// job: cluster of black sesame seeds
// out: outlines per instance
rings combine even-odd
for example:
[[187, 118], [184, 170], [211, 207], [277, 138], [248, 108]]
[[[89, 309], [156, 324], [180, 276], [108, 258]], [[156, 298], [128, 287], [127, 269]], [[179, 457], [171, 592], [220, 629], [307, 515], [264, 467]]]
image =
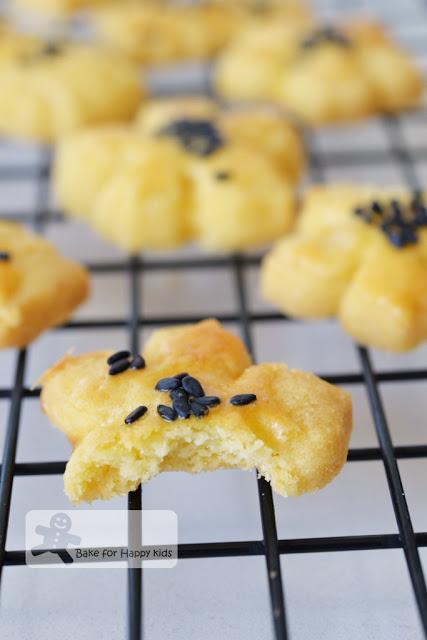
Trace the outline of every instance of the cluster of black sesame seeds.
[[[163, 404], [157, 405], [157, 412], [162, 419], [169, 422], [179, 419], [187, 419], [192, 415], [198, 418], [206, 416], [211, 408], [220, 404], [220, 398], [216, 396], [206, 396], [203, 387], [197, 379], [186, 372], [182, 372], [173, 376], [162, 378], [155, 384], [155, 390], [168, 393], [171, 401], [171, 406]], [[129, 350], [121, 350], [108, 357], [107, 362], [109, 375], [114, 376], [130, 369], [137, 370], [143, 369], [147, 366], [142, 355], [133, 356]], [[255, 394], [248, 393], [236, 395], [230, 398], [230, 403], [234, 406], [242, 406], [250, 404], [258, 399]], [[124, 420], [126, 425], [132, 424], [141, 418], [147, 413], [148, 409], [145, 405], [139, 405]]]
[[50, 41], [45, 43], [37, 54], [43, 57], [53, 57], [59, 55], [63, 50], [63, 44], [58, 42]]
[[211, 121], [199, 119], [179, 119], [168, 124], [158, 131], [158, 135], [172, 137], [176, 138], [181, 145], [187, 152], [201, 157], [205, 157], [212, 154], [224, 145], [224, 140], [219, 131]]
[[257, 14], [268, 13], [272, 11], [272, 5], [270, 0], [247, 0], [246, 5], [247, 9], [253, 13]]
[[11, 257], [9, 253], [4, 251], [0, 251], [0, 262], [6, 262], [10, 261]]
[[109, 366], [108, 375], [117, 375], [129, 369], [137, 370], [145, 368], [146, 364], [144, 359], [141, 355], [133, 356], [128, 350], [122, 350], [111, 355], [106, 361]]
[[46, 41], [40, 48], [34, 52], [30, 54], [24, 54], [21, 60], [22, 63], [27, 64], [37, 63], [39, 61], [48, 58], [53, 58], [59, 55], [63, 52], [64, 48], [64, 43], [57, 41]]
[[209, 408], [220, 404], [220, 399], [215, 396], [206, 396], [203, 387], [197, 379], [184, 372], [171, 377], [163, 378], [158, 381], [155, 387], [156, 391], [167, 392], [173, 405], [169, 406], [162, 404], [158, 405], [157, 410], [161, 418], [167, 421], [175, 421], [177, 418], [186, 419], [192, 415], [199, 418], [203, 417], [209, 412]]
[[331, 43], [340, 47], [347, 48], [351, 46], [351, 42], [342, 32], [331, 26], [325, 26], [317, 29], [308, 36], [303, 39], [300, 44], [301, 49], [306, 50], [313, 49], [324, 43]]
[[[220, 404], [220, 398], [217, 396], [206, 396], [203, 387], [199, 381], [185, 372], [173, 376], [160, 379], [155, 386], [155, 390], [168, 393], [172, 404], [171, 406], [163, 404], [158, 405], [157, 410], [161, 418], [167, 421], [174, 421], [178, 418], [187, 419], [192, 415], [198, 418], [202, 418], [208, 414], [210, 409]], [[241, 394], [232, 397], [229, 402], [235, 406], [241, 406], [249, 404], [256, 400], [256, 394]]]
[[397, 200], [393, 199], [388, 202], [383, 202], [373, 201], [366, 206], [354, 208], [354, 214], [366, 223], [378, 227], [384, 234], [389, 242], [397, 248], [403, 248], [417, 243], [419, 238], [418, 233], [419, 229], [427, 227], [427, 209], [423, 199], [423, 193], [416, 191], [408, 204], [402, 204]]
[[231, 173], [227, 171], [223, 170], [220, 170], [215, 173], [215, 178], [219, 181], [227, 181], [231, 179]]

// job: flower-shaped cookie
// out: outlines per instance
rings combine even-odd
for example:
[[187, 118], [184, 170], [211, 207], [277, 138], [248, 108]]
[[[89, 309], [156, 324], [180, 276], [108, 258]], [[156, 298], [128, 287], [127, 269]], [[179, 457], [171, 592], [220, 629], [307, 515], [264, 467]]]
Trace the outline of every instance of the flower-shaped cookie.
[[75, 502], [106, 499], [126, 493], [162, 471], [181, 471], [196, 472], [231, 467], [247, 470], [255, 468], [270, 481], [275, 491], [285, 496], [317, 490], [332, 480], [345, 462], [351, 428], [351, 402], [348, 394], [311, 374], [289, 369], [283, 364], [251, 365], [249, 357], [240, 340], [212, 319], [195, 325], [156, 331], [145, 346], [144, 357], [131, 358], [129, 353], [97, 352], [75, 357], [67, 356], [43, 375], [42, 405], [50, 420], [66, 434], [75, 447], [66, 468], [64, 479], [66, 494]]
[[355, 23], [337, 28], [329, 27], [307, 30], [304, 25], [290, 26], [274, 24], [246, 30], [223, 54], [216, 67], [216, 85], [219, 92], [226, 97], [241, 99], [269, 99], [280, 102], [291, 112], [310, 124], [321, 124], [355, 120], [380, 112], [395, 112], [419, 104], [422, 92], [422, 76], [404, 52], [389, 39], [381, 27], [370, 23]]
[[195, 238], [207, 249], [233, 250], [267, 243], [287, 230], [293, 221], [293, 183], [299, 175], [303, 159], [302, 148], [298, 136], [277, 111], [262, 107], [222, 113], [213, 103], [203, 99], [187, 99], [155, 102], [142, 108], [136, 124], [131, 127], [105, 127], [79, 132], [60, 143], [55, 163], [54, 186], [60, 204], [68, 214], [85, 219], [104, 237], [130, 253], [145, 249], [171, 248]]
[[136, 0], [109, 3], [93, 12], [92, 20], [96, 35], [102, 42], [127, 54], [144, 63], [164, 63], [179, 60], [205, 58], [212, 55], [226, 44], [233, 32], [233, 9], [224, 3], [206, 2], [193, 6], [183, 3], [170, 3], [142, 2]]
[[5, 21], [0, 19], [0, 67], [4, 64], [16, 62], [17, 59], [21, 59], [35, 54], [40, 50], [41, 44], [40, 39], [31, 35], [17, 32]]
[[[38, 141], [50, 141], [85, 124], [127, 120], [133, 116], [141, 100], [142, 88], [137, 66], [120, 54], [83, 44], [44, 43], [40, 41], [38, 48], [32, 44], [29, 51], [19, 48], [0, 65], [0, 133]], [[1, 53], [1, 38], [0, 34], [0, 57]]]
[[39, 12], [48, 16], [60, 17], [84, 9], [104, 3], [106, 0], [10, 0], [10, 4], [12, 8], [29, 10], [35, 14]]
[[52, 245], [42, 238], [28, 232], [17, 224], [0, 221], [0, 348], [11, 347], [21, 347], [29, 343], [45, 330], [66, 320], [73, 310], [86, 298], [88, 291], [88, 275], [84, 268], [60, 256]]
[[245, 26], [253, 23], [278, 21], [309, 23], [308, 11], [299, 3], [291, 2], [247, 1], [230, 2], [226, 0], [207, 1], [196, 4], [176, 3], [141, 2], [137, 0], [123, 0], [102, 6], [91, 14], [95, 32], [101, 41], [128, 54], [143, 63], [164, 63], [178, 60], [207, 58], [218, 52]]
[[266, 257], [262, 269], [262, 290], [265, 298], [277, 305], [287, 314], [305, 318], [319, 318], [336, 315], [346, 331], [360, 343], [392, 351], [406, 351], [427, 339], [427, 211], [421, 193], [410, 194], [397, 190], [340, 185], [312, 187], [305, 198], [296, 230], [277, 244]]

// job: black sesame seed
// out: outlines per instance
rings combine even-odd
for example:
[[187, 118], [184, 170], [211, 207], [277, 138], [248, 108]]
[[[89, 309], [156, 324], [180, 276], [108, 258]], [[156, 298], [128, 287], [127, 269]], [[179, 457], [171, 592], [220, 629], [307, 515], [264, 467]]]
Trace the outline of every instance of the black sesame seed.
[[40, 55], [45, 56], [55, 56], [62, 52], [63, 48], [63, 47], [60, 43], [56, 42], [47, 42], [40, 51]]
[[317, 29], [311, 34], [303, 39], [300, 44], [301, 48], [306, 49], [311, 49], [325, 42], [329, 42], [342, 47], [349, 47], [351, 43], [349, 39], [342, 33], [333, 27], [329, 26], [325, 26]]
[[10, 260], [10, 254], [6, 252], [0, 251], [0, 262], [6, 262]]
[[162, 404], [157, 406], [157, 409], [158, 413], [163, 420], [168, 421], [174, 421], [176, 420], [178, 416], [176, 411], [171, 407]]
[[154, 388], [158, 391], [170, 391], [179, 387], [181, 384], [180, 380], [174, 377], [167, 377], [159, 380]]
[[185, 398], [178, 398], [173, 401], [173, 407], [176, 412], [180, 418], [185, 419], [189, 418], [190, 412], [190, 408], [189, 401]]
[[401, 206], [399, 202], [395, 200], [390, 201], [390, 206], [393, 213], [393, 219], [399, 222], [402, 218], [402, 210]]
[[133, 369], [137, 370], [144, 369], [146, 365], [145, 359], [140, 355], [139, 355], [132, 359], [131, 363], [130, 368]]
[[224, 144], [222, 136], [213, 123], [208, 120], [188, 119], [182, 119], [173, 121], [158, 131], [158, 136], [168, 136], [175, 137], [183, 148], [190, 153], [203, 157], [212, 154]]
[[368, 223], [370, 223], [372, 218], [371, 214], [372, 213], [361, 207], [358, 207], [353, 210], [354, 215], [358, 216], [359, 217], [363, 220]]
[[402, 235], [404, 244], [406, 245], [410, 244], [414, 244], [418, 241], [416, 230], [409, 226], [405, 226], [402, 230]]
[[122, 350], [115, 353], [110, 356], [107, 360], [107, 364], [112, 365], [117, 362], [123, 360], [124, 360], [130, 357], [130, 352], [126, 350]]
[[188, 394], [183, 388], [179, 387], [179, 388], [172, 390], [169, 394], [170, 398], [174, 401], [175, 400], [179, 400], [184, 399], [188, 400], [189, 395]]
[[182, 386], [186, 392], [195, 397], [200, 397], [205, 395], [202, 386], [198, 380], [191, 376], [187, 376], [182, 379]]
[[199, 418], [205, 416], [208, 412], [209, 414], [209, 408], [205, 405], [202, 404], [195, 400], [191, 400], [193, 401], [190, 401], [190, 407], [191, 413], [195, 416]]
[[198, 403], [209, 407], [217, 406], [220, 402], [220, 398], [216, 396], [204, 396], [202, 397], [198, 397], [197, 400]]
[[183, 372], [173, 376], [175, 378], [180, 381], [185, 377], [189, 375], [187, 372]]
[[130, 365], [130, 364], [129, 360], [119, 360], [112, 365], [110, 366], [109, 371], [108, 370], [109, 375], [116, 375], [121, 373], [129, 369]]
[[142, 417], [147, 411], [148, 410], [146, 406], [141, 405], [131, 412], [125, 419], [125, 424], [131, 424], [133, 423]]
[[373, 201], [371, 205], [371, 209], [373, 213], [378, 214], [382, 214], [383, 212], [383, 208], [379, 202], [375, 201]]
[[426, 207], [422, 206], [420, 206], [417, 210], [415, 214], [414, 221], [415, 223], [418, 227], [423, 226], [427, 226], [427, 211]]
[[388, 232], [387, 237], [390, 243], [397, 248], [401, 248], [405, 245], [404, 241], [403, 236], [400, 230], [394, 230]]
[[215, 178], [220, 181], [226, 181], [230, 179], [231, 177], [231, 176], [230, 172], [226, 171], [217, 171], [215, 174]]
[[234, 396], [230, 399], [230, 403], [235, 406], [241, 406], [249, 404], [255, 401], [257, 398], [255, 394], [239, 394]]

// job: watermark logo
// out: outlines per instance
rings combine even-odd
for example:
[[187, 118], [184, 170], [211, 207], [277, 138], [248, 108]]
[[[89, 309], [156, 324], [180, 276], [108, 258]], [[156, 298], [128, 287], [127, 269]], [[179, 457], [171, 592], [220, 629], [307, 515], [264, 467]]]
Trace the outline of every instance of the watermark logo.
[[175, 512], [166, 510], [145, 510], [141, 511], [84, 509], [66, 511], [52, 510], [32, 510], [26, 514], [26, 563], [34, 567], [71, 568], [76, 566], [87, 568], [114, 567], [173, 568], [177, 561], [177, 517]]
[[59, 512], [51, 516], [49, 526], [37, 525], [35, 528], [35, 533], [43, 537], [43, 542], [39, 545], [31, 549], [32, 556], [36, 558], [44, 554], [50, 553], [57, 554], [64, 564], [69, 564], [74, 562], [74, 557], [66, 550], [69, 544], [79, 545], [82, 538], [69, 532], [72, 526], [72, 519], [67, 513]]

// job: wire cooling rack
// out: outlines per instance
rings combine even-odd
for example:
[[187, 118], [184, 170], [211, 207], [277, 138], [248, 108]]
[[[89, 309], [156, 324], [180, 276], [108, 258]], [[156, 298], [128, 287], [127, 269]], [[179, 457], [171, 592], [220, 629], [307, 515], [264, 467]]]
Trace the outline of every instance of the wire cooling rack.
[[[408, 384], [427, 380], [427, 368], [401, 366], [381, 371], [373, 366], [373, 358], [367, 349], [353, 345], [359, 369], [355, 372], [340, 371], [322, 376], [331, 383], [363, 387], [366, 392], [377, 440], [377, 446], [351, 448], [348, 463], [379, 461], [383, 463], [397, 527], [397, 533], [360, 534], [320, 537], [278, 538], [275, 507], [270, 487], [262, 478], [257, 480], [259, 510], [262, 527], [262, 538], [248, 540], [180, 543], [178, 549], [179, 560], [260, 556], [264, 557], [269, 592], [271, 617], [273, 625], [272, 637], [282, 640], [295, 637], [287, 619], [293, 616], [283, 589], [287, 578], [282, 573], [281, 556], [338, 552], [402, 549], [419, 617], [422, 637], [427, 637], [427, 589], [418, 549], [427, 546], [427, 531], [415, 532], [397, 461], [427, 457], [427, 443], [394, 446], [379, 385], [398, 382]], [[260, 257], [256, 255], [211, 256], [178, 254], [178, 257], [149, 256], [88, 262], [87, 266], [94, 276], [117, 274], [128, 289], [128, 313], [121, 317], [70, 320], [61, 330], [71, 333], [78, 331], [97, 332], [109, 329], [127, 330], [129, 347], [134, 353], [139, 351], [141, 329], [192, 322], [214, 315], [225, 324], [237, 326], [251, 354], [255, 357], [254, 332], [261, 325], [281, 323], [284, 336], [291, 320], [274, 311], [254, 310], [249, 301], [249, 271], [259, 266]], [[327, 179], [333, 171], [346, 168], [355, 174], [369, 166], [373, 181], [384, 165], [391, 166], [410, 189], [420, 187], [419, 164], [427, 160], [427, 137], [409, 141], [405, 128], [413, 122], [427, 127], [427, 111], [424, 107], [419, 112], [398, 118], [389, 116], [379, 119], [377, 124], [386, 136], [387, 144], [383, 149], [372, 145], [369, 139], [359, 141], [357, 149], [352, 146], [334, 151], [329, 145], [322, 145], [322, 136], [306, 131], [310, 179], [317, 182]], [[25, 564], [25, 550], [7, 548], [13, 484], [18, 477], [56, 476], [64, 473], [64, 461], [43, 461], [17, 462], [16, 457], [23, 405], [39, 396], [39, 391], [29, 388], [25, 381], [30, 348], [15, 353], [11, 384], [0, 387], [0, 402], [8, 405], [1, 472], [0, 499], [0, 568]], [[205, 312], [150, 315], [141, 314], [141, 282], [166, 271], [176, 273], [195, 271], [206, 273], [212, 270], [226, 270], [233, 281], [235, 312], [214, 312], [208, 307]], [[42, 232], [54, 226], [69, 224], [58, 211], [53, 210], [49, 200], [50, 150], [43, 149], [30, 163], [20, 165], [5, 161], [0, 166], [0, 189], [11, 182], [31, 181], [35, 189], [32, 203], [23, 210], [5, 212], [2, 216], [21, 221]], [[422, 4], [403, 7], [403, 3], [379, 3], [380, 15], [401, 28], [403, 40], [405, 28], [424, 21], [423, 38], [406, 35], [419, 53], [427, 53], [427, 18]], [[142, 601], [142, 570], [128, 568], [127, 591], [127, 637], [131, 640], [146, 637]], [[143, 505], [141, 488], [128, 495], [128, 510], [139, 510]], [[337, 7], [330, 3], [328, 9], [335, 11]], [[174, 637], [184, 637], [179, 632]]]

